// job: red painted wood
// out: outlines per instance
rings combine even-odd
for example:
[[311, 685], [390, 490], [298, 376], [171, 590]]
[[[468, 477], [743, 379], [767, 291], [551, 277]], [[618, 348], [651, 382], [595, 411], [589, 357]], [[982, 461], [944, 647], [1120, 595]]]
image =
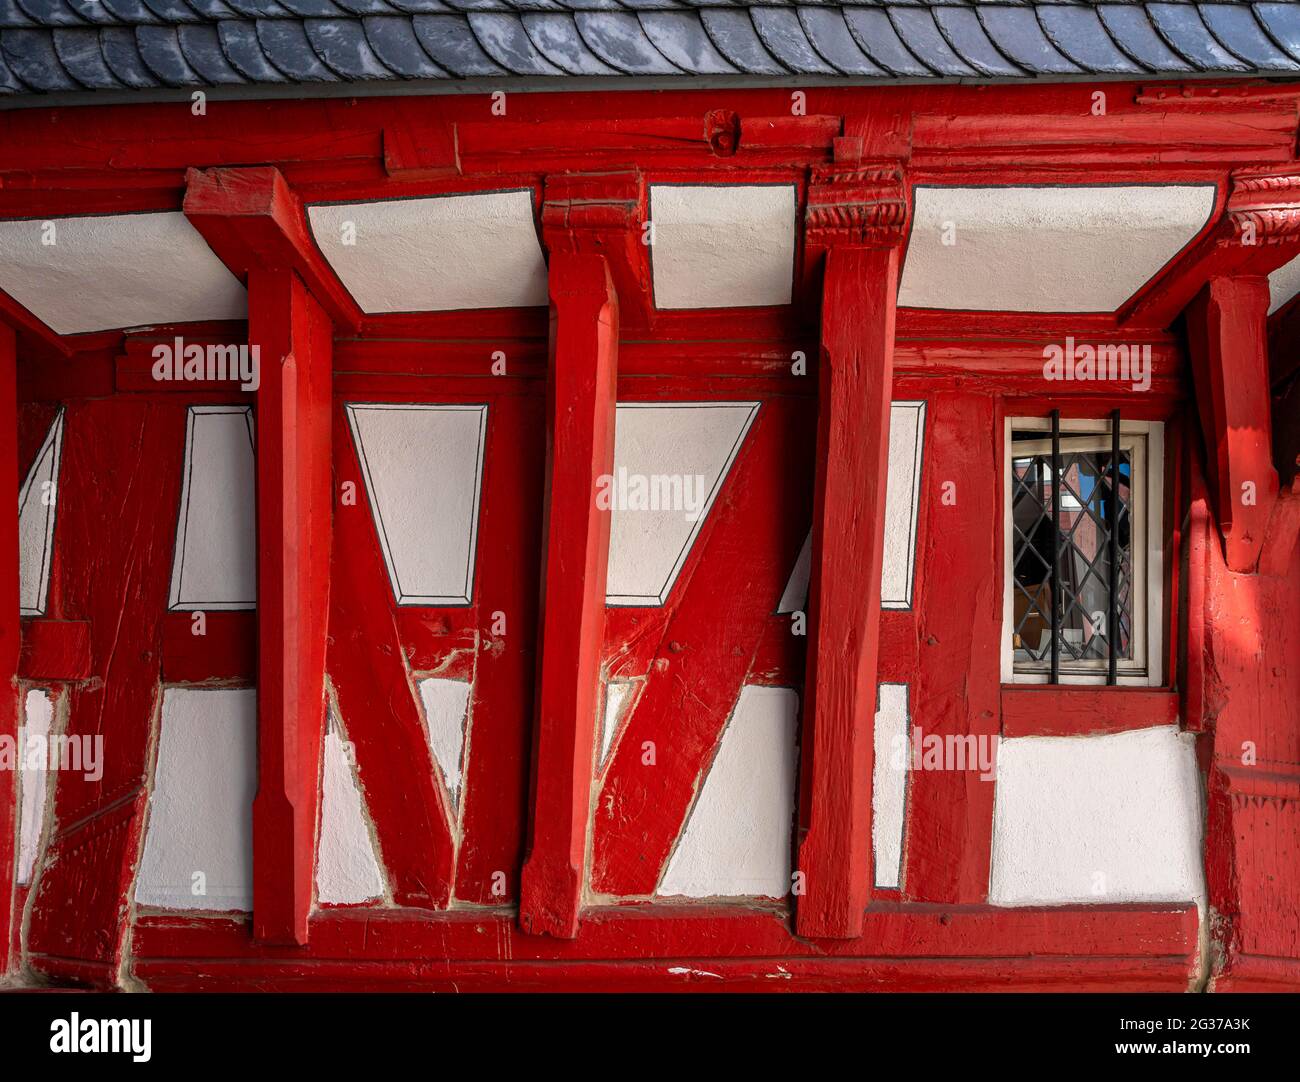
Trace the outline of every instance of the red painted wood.
[[[605, 767], [595, 805], [591, 877], [593, 893], [625, 897], [653, 896], [745, 682], [749, 682], [783, 590], [807, 531], [814, 425], [808, 399], [765, 399], [663, 608], [610, 610], [606, 663], [610, 676], [646, 678]], [[742, 388], [731, 387], [725, 396], [715, 391], [711, 397], [737, 401]], [[770, 512], [774, 502], [786, 512], [774, 518]]]
[[551, 373], [547, 389], [547, 476], [543, 586], [528, 851], [522, 871], [519, 920], [523, 931], [569, 938], [577, 936], [589, 826], [591, 781], [595, 764], [596, 713], [600, 702], [600, 663], [605, 621], [605, 589], [611, 510], [597, 499], [602, 477], [612, 476], [619, 303], [605, 258], [597, 255], [556, 254], [551, 257], [549, 284], [554, 323]]
[[[16, 335], [8, 325], [0, 322], [0, 507], [10, 508], [0, 518], [0, 741], [17, 740], [20, 703], [17, 682], [21, 638], [18, 528], [19, 412], [17, 396], [17, 368]], [[0, 977], [9, 970], [11, 927], [17, 837], [18, 797], [18, 770], [0, 769]]]
[[49, 617], [90, 622], [92, 678], [69, 686], [67, 734], [84, 739], [103, 738], [102, 777], [96, 779], [77, 772], [60, 772], [55, 786], [54, 829], [32, 901], [28, 941], [33, 968], [51, 976], [73, 975], [105, 986], [114, 983], [122, 961], [134, 870], [139, 859], [151, 748], [156, 742], [162, 616], [167, 606], [185, 435], [185, 411], [181, 403], [159, 404], [122, 397], [67, 403]]
[[1300, 856], [1300, 637], [1294, 615], [1300, 602], [1300, 498], [1288, 492], [1279, 500], [1258, 567], [1252, 572], [1233, 572], [1218, 545], [1207, 545], [1205, 688], [1202, 702], [1206, 725], [1214, 735], [1209, 765], [1206, 860], [1209, 901], [1219, 916], [1212, 930], [1216, 949], [1213, 974], [1216, 985], [1233, 986], [1235, 973], [1242, 971], [1241, 986], [1249, 986], [1261, 968], [1275, 979], [1295, 972], [1300, 959], [1300, 886], [1292, 873]]
[[[256, 686], [258, 656], [257, 613], [252, 611], [205, 611], [200, 625], [194, 612], [168, 612], [162, 620], [162, 679], [169, 684], [218, 683], [233, 686]], [[195, 634], [201, 627], [203, 634]]]
[[[486, 905], [508, 904], [519, 897], [518, 877], [524, 854], [537, 661], [536, 644], [541, 576], [542, 499], [545, 487], [545, 394], [540, 384], [521, 381], [514, 393], [502, 384], [516, 382], [497, 377], [498, 397], [490, 397], [474, 608], [481, 644], [475, 659], [476, 676], [471, 699], [472, 728], [461, 797], [461, 845], [457, 853], [456, 899]], [[498, 614], [506, 619], [504, 629], [496, 627]]]
[[254, 925], [258, 939], [305, 944], [313, 893], [321, 744], [324, 721], [325, 638], [330, 582], [331, 522], [330, 329], [325, 310], [292, 272], [253, 270], [249, 274], [250, 342], [261, 349], [261, 381], [257, 395], [258, 658], [258, 711], [259, 789], [253, 805]]
[[573, 940], [524, 934], [507, 913], [343, 910], [313, 916], [313, 937], [306, 950], [260, 943], [248, 936], [246, 921], [173, 915], [147, 915], [138, 921], [136, 947], [139, 957], [385, 961], [443, 960], [496, 961], [503, 955], [517, 961], [713, 959], [740, 958], [934, 958], [954, 960], [1023, 955], [1070, 957], [1080, 954], [1127, 956], [1180, 955], [1194, 948], [1197, 925], [1195, 906], [1181, 904], [1038, 907], [942, 906], [875, 901], [865, 912], [860, 937], [811, 942], [796, 934], [781, 907], [704, 904], [595, 906], [585, 913], [580, 937]]
[[1213, 278], [1188, 313], [1188, 339], [1203, 434], [1206, 439], [1208, 480], [1228, 565], [1234, 571], [1250, 571], [1258, 562], [1278, 489], [1278, 477], [1272, 461], [1266, 322], [1269, 299], [1268, 281], [1262, 277]]
[[361, 323], [361, 311], [322, 256], [311, 235], [301, 202], [277, 170], [265, 166], [239, 169], [187, 170], [184, 210], [187, 218], [234, 274], [247, 281], [254, 271], [294, 272], [338, 326], [354, 331]]
[[1001, 735], [1005, 738], [1028, 736], [1079, 736], [1119, 732], [1177, 723], [1179, 719], [1179, 694], [1164, 689], [1088, 687], [1041, 687], [1021, 685], [1003, 687], [1001, 694]]
[[[916, 554], [921, 576], [917, 603], [917, 654], [910, 695], [911, 724], [925, 735], [969, 735], [990, 739], [998, 733], [1001, 710], [1000, 665], [1002, 626], [1002, 417], [994, 399], [972, 391], [943, 390], [928, 399], [924, 486], [920, 501], [927, 527]], [[908, 778], [908, 809], [903, 880], [906, 897], [929, 902], [981, 903], [987, 896], [995, 783], [976, 770], [912, 770]]]
[[[353, 743], [357, 771], [377, 833], [381, 856], [396, 904], [444, 909], [450, 900], [456, 849], [445, 795], [435, 779], [436, 767], [394, 608], [393, 595], [379, 545], [356, 450], [340, 403], [334, 405], [335, 470], [334, 539], [327, 660], [330, 679], [349, 740]], [[350, 482], [357, 502], [342, 504], [343, 486]]]
[[36, 618], [24, 621], [21, 653], [18, 672], [23, 679], [31, 681], [74, 681], [88, 678], [92, 672], [92, 659], [90, 625], [88, 621], [73, 621]]
[[872, 881], [871, 781], [879, 635], [878, 631], [893, 357], [895, 292], [900, 263], [897, 248], [833, 248], [827, 257], [822, 312], [821, 391], [809, 614], [809, 648], [805, 696], [798, 870], [804, 874], [806, 893], [798, 900], [798, 928], [801, 936], [849, 938], [859, 935]]

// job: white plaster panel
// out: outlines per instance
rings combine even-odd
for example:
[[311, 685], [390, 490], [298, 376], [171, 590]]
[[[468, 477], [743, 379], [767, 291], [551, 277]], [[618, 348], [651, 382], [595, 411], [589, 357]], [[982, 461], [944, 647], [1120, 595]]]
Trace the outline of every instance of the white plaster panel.
[[319, 204], [308, 207], [309, 221], [318, 246], [365, 313], [436, 311], [547, 305], [547, 271], [534, 220], [532, 191], [516, 190], [346, 204]]
[[469, 605], [472, 594], [488, 406], [482, 405], [389, 404], [348, 404], [348, 415], [392, 588], [399, 605]]
[[30, 759], [26, 751], [32, 746], [28, 743], [38, 741], [45, 746], [51, 734], [53, 721], [53, 703], [48, 693], [41, 689], [31, 689], [25, 695], [19, 748], [25, 750], [19, 764], [21, 768], [21, 791], [20, 834], [17, 877], [18, 885], [26, 885], [31, 882], [43, 835], [47, 804], [48, 774], [44, 766], [49, 759], [43, 756], [38, 767], [34, 755]]
[[472, 686], [469, 682], [435, 677], [421, 680], [419, 686], [432, 753], [442, 773], [454, 809], [458, 807], [469, 701]]
[[18, 503], [19, 539], [20, 605], [22, 615], [33, 616], [43, 615], [46, 610], [58, 501], [64, 413], [61, 409], [52, 423], [20, 490]]
[[170, 606], [172, 610], [232, 610], [256, 607], [256, 475], [251, 408], [204, 405], [189, 409], [182, 490], [171, 581]]
[[1002, 740], [998, 749], [990, 903], [1005, 906], [1045, 904], [1193, 901], [1204, 897], [1201, 851], [1204, 811], [1192, 736], [1170, 726], [1107, 735], [1072, 737], [1028, 737]]
[[1205, 226], [1214, 207], [1215, 191], [1212, 185], [1114, 186], [992, 187], [916, 187], [912, 229], [898, 296], [898, 306], [943, 309], [1043, 312], [1114, 312], [1177, 255]]
[[[252, 805], [256, 790], [256, 691], [251, 689], [206, 689], [166, 688], [163, 698], [157, 757], [144, 849], [135, 890], [137, 904], [167, 908], [229, 911], [252, 909]], [[204, 893], [196, 893], [196, 873], [201, 873]]]
[[626, 710], [634, 697], [636, 685], [634, 681], [608, 681], [605, 687], [605, 700], [601, 728], [601, 749], [597, 769], [603, 768], [608, 759], [610, 751]]
[[712, 897], [785, 896], [791, 888], [791, 854], [797, 757], [796, 728], [799, 698], [791, 689], [747, 686], [741, 693], [657, 893], [663, 896]]
[[319, 902], [335, 904], [357, 904], [383, 897], [384, 885], [365, 815], [363, 799], [344, 740], [334, 720], [324, 739], [320, 833], [316, 872], [316, 891]]
[[70, 334], [157, 324], [211, 320], [243, 320], [247, 313], [245, 290], [180, 211], [0, 222], [0, 287], [57, 333]]
[[[885, 609], [908, 609], [912, 602], [924, 436], [925, 402], [894, 402], [891, 408], [891, 419], [881, 579], [881, 606]], [[788, 579], [777, 609], [778, 614], [806, 610], [811, 572], [811, 536], [809, 532]]]
[[872, 798], [873, 816], [872, 820], [875, 886], [897, 890], [901, 882], [910, 742], [909, 685], [881, 683], [878, 690], [878, 706], [874, 721], [874, 753]]
[[907, 609], [911, 604], [917, 530], [924, 430], [925, 402], [903, 402], [892, 404], [891, 412], [888, 468], [882, 560], [881, 593], [882, 609]]
[[[757, 413], [759, 404], [752, 402], [628, 403], [617, 406], [614, 457], [613, 498], [606, 592], [607, 604], [626, 606], [658, 606], [664, 603], [691, 549]], [[643, 509], [617, 493], [630, 492], [637, 479], [667, 478], [675, 481], [682, 496], [682, 508]]]
[[651, 252], [655, 303], [661, 310], [766, 306], [791, 304], [796, 218], [796, 194], [792, 185], [651, 185], [650, 212], [655, 234]]
[[1268, 275], [1270, 294], [1269, 315], [1285, 305], [1300, 292], [1300, 257], [1296, 257]]

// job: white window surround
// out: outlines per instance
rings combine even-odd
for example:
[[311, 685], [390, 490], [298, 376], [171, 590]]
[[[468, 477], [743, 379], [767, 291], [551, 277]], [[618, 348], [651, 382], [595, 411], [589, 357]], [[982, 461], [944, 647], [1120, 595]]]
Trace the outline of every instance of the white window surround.
[[[1134, 659], [1120, 662], [1117, 682], [1119, 686], [1163, 687], [1164, 543], [1164, 428], [1163, 423], [1120, 419], [1121, 446], [1135, 451], [1132, 500], [1134, 595]], [[1001, 638], [1001, 679], [1007, 684], [1049, 684], [1048, 672], [1016, 671], [1011, 641], [1014, 623], [1012, 488], [1012, 431], [1043, 431], [1050, 447], [1050, 419], [1046, 417], [1007, 417], [1004, 422], [1003, 489], [1003, 626]], [[1060, 419], [1061, 449], [1109, 448], [1109, 417]], [[1095, 672], [1069, 671], [1087, 663], [1063, 661], [1058, 685], [1106, 685], [1105, 662], [1092, 662]], [[1145, 462], [1140, 449], [1145, 442]]]

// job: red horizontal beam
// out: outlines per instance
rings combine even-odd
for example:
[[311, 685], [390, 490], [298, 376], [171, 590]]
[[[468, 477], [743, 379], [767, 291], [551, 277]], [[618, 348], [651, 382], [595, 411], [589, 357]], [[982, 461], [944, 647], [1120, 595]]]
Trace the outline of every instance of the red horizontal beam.
[[1004, 686], [1001, 693], [1002, 737], [1009, 738], [1027, 736], [1073, 736], [1121, 732], [1178, 723], [1179, 718], [1179, 695], [1176, 690], [1112, 687], [1068, 687]]
[[72, 621], [38, 618], [24, 622], [21, 653], [18, 672], [21, 679], [32, 681], [50, 680], [57, 681], [75, 681], [88, 678], [92, 672], [90, 625], [89, 621]]
[[193, 612], [176, 612], [165, 614], [162, 625], [162, 677], [165, 683], [199, 683], [212, 682], [235, 683], [250, 686], [255, 683], [257, 671], [257, 615], [255, 611], [211, 611], [202, 613], [202, 620]]
[[508, 912], [434, 912], [412, 909], [319, 911], [312, 916], [310, 944], [304, 949], [259, 943], [249, 937], [247, 920], [165, 915], [143, 916], [137, 921], [133, 945], [137, 959], [155, 958], [313, 961], [496, 961], [504, 955], [518, 962], [540, 961], [795, 958], [859, 959], [1057, 957], [1084, 955], [1122, 957], [1183, 956], [1195, 951], [1198, 931], [1195, 905], [1115, 905], [1009, 908], [980, 905], [924, 905], [876, 901], [864, 913], [860, 937], [812, 942], [795, 934], [784, 909], [701, 904], [594, 907], [585, 910], [580, 936], [573, 940], [522, 933]]

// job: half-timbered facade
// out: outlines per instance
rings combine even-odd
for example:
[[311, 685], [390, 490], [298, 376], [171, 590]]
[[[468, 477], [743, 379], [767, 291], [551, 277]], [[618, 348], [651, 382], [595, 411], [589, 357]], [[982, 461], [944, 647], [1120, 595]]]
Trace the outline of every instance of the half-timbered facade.
[[17, 512], [0, 529], [0, 967], [10, 978], [138, 989], [714, 990], [903, 989], [1294, 989], [1300, 985], [1300, 392], [1300, 7], [1278, 3], [656, 3], [480, 0], [0, 0], [0, 478]]

